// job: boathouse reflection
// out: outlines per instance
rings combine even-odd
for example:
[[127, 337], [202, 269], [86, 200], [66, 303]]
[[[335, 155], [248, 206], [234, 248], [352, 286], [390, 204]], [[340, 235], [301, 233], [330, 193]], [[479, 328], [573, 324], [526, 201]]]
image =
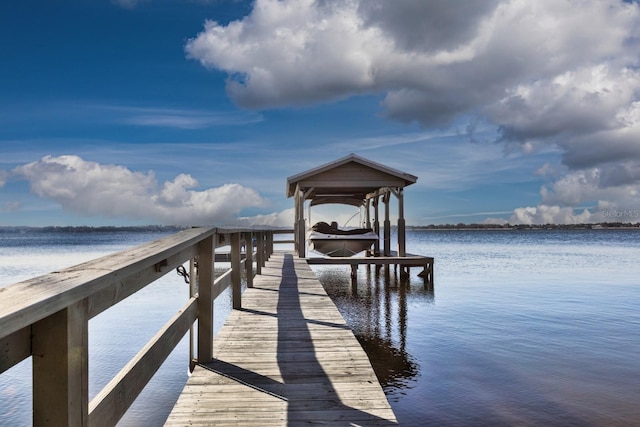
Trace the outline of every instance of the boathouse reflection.
[[410, 315], [409, 304], [414, 307], [423, 307], [434, 303], [434, 291], [425, 289], [423, 280], [417, 277], [401, 280], [384, 269], [378, 272], [372, 267], [361, 269], [357, 282], [352, 282], [349, 269], [336, 266], [314, 266], [314, 271], [367, 354], [378, 378], [387, 394], [410, 387], [414, 379], [418, 376], [420, 369], [417, 359], [406, 351], [408, 316]]

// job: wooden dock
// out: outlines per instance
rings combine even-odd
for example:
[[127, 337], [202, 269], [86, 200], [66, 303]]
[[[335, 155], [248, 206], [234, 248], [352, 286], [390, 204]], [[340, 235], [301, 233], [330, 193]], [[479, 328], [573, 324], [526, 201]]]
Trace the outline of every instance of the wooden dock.
[[197, 365], [166, 422], [167, 426], [201, 425], [290, 426], [305, 425], [384, 426], [397, 425], [396, 419], [364, 351], [305, 260], [292, 253], [275, 252], [242, 296], [242, 308], [232, 312], [214, 339], [213, 362]]

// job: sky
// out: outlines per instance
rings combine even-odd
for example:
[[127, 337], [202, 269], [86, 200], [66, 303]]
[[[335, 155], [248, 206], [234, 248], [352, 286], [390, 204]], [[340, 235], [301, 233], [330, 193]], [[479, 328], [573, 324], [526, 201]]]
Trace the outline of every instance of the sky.
[[542, 224], [640, 220], [640, 8], [636, 2], [617, 0], [254, 0], [25, 0], [1, 2], [0, 20], [0, 226], [97, 225], [292, 225], [293, 199], [286, 199], [286, 178], [352, 153], [418, 177], [417, 183], [405, 189], [405, 217], [408, 225], [477, 223]]

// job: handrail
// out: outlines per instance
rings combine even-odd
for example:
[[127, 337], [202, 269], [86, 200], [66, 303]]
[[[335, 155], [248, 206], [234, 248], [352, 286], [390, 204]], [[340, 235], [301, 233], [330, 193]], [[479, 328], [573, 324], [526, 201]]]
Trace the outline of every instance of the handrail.
[[[208, 362], [212, 359], [213, 337], [213, 301], [228, 285], [232, 287], [234, 308], [241, 308], [241, 270], [245, 270], [248, 277], [253, 278], [253, 244], [247, 248], [247, 263], [240, 259], [240, 245], [242, 241], [256, 243], [257, 274], [272, 253], [274, 244], [283, 243], [273, 239], [273, 234], [288, 231], [270, 229], [192, 228], [136, 247], [5, 287], [0, 289], [0, 374], [31, 355], [33, 367], [33, 425], [115, 425], [134, 401], [156, 371], [194, 323], [198, 321], [197, 356], [198, 362]], [[88, 320], [148, 285], [187, 261], [196, 259], [198, 263], [197, 275], [198, 293], [187, 300], [185, 304], [90, 403], [88, 397]], [[231, 245], [231, 270], [214, 281], [213, 270], [216, 247]]]

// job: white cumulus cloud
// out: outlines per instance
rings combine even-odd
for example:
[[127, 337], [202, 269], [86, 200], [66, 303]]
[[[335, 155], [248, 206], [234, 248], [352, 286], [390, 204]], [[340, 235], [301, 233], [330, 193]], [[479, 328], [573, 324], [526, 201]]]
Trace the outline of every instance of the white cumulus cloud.
[[252, 226], [261, 226], [284, 227], [290, 228], [294, 221], [294, 209], [289, 209], [282, 211], [268, 214], [264, 214], [248, 217], [239, 217], [237, 223], [239, 224], [251, 227]]
[[203, 30], [185, 44], [187, 56], [209, 67], [228, 72], [227, 93], [240, 106], [257, 109], [327, 101], [363, 94], [383, 94], [381, 106], [388, 119], [420, 123], [423, 127], [446, 126], [463, 117], [491, 125], [498, 131], [496, 140], [526, 153], [536, 153], [542, 146], [559, 148], [563, 168], [556, 168], [555, 181], [544, 186], [539, 207], [518, 211], [513, 218], [523, 222], [550, 219], [571, 223], [576, 215], [568, 212], [582, 204], [622, 206], [637, 203], [640, 163], [640, 9], [637, 3], [619, 0], [481, 0], [465, 2], [439, 0], [256, 0], [250, 15], [226, 25], [207, 20]]
[[592, 214], [586, 209], [579, 213], [575, 213], [573, 209], [568, 207], [550, 206], [542, 204], [535, 207], [526, 207], [516, 209], [508, 222], [511, 224], [524, 224], [528, 225], [537, 224], [579, 224], [592, 222]]
[[160, 185], [153, 172], [136, 172], [119, 165], [105, 165], [85, 160], [77, 156], [67, 155], [55, 157], [48, 156], [37, 161], [14, 168], [13, 174], [29, 181], [32, 191], [40, 197], [55, 201], [67, 211], [86, 216], [100, 216], [118, 218], [142, 219], [155, 223], [185, 225], [209, 225], [234, 222], [242, 209], [264, 206], [265, 202], [256, 191], [238, 184], [226, 184], [216, 188], [196, 190], [199, 182], [188, 174], [181, 174], [171, 181], [167, 181]]

